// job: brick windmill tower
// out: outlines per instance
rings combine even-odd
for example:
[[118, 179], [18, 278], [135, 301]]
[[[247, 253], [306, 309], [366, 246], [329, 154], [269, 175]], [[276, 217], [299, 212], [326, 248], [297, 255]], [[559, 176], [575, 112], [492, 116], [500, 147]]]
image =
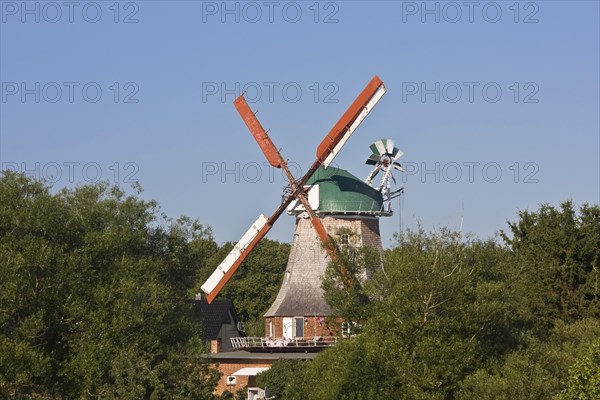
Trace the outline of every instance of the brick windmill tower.
[[[390, 200], [402, 191], [390, 192], [388, 184], [383, 184], [391, 176], [391, 169], [401, 169], [400, 164], [394, 161], [402, 155], [390, 139], [377, 141], [372, 147], [374, 154], [368, 160], [376, 159], [376, 167], [364, 182], [345, 170], [331, 167], [327, 169], [319, 168], [307, 182], [308, 201], [312, 209], [321, 220], [328, 235], [339, 244], [360, 247], [368, 246], [378, 251], [383, 251], [379, 227], [379, 217], [392, 215]], [[267, 338], [281, 338], [285, 340], [324, 338], [338, 334], [325, 324], [325, 318], [334, 314], [324, 299], [321, 284], [321, 280], [330, 259], [311, 225], [307, 212], [299, 202], [293, 202], [288, 208], [288, 213], [296, 217], [296, 225], [291, 249], [281, 288], [275, 300], [265, 315], [265, 330]], [[372, 179], [381, 169], [385, 169], [382, 184], [376, 189], [371, 186]], [[389, 157], [392, 161], [389, 167], [383, 166], [382, 157]], [[384, 142], [381, 155], [376, 146]], [[390, 151], [385, 150], [386, 142]]]
[[[362, 181], [346, 171], [329, 166], [345, 143], [386, 91], [382, 81], [375, 76], [357, 98], [317, 148], [317, 158], [303, 177], [297, 179], [291, 174], [286, 161], [281, 155], [242, 96], [235, 100], [234, 105], [272, 166], [283, 170], [290, 183], [280, 207], [269, 217], [260, 216], [202, 286], [209, 303], [213, 300], [235, 271], [284, 211], [296, 216], [296, 230], [287, 268], [279, 294], [266, 314], [266, 336], [272, 340], [249, 343], [247, 338], [240, 338], [237, 348], [270, 347], [287, 347], [290, 341], [307, 346], [318, 347], [316, 337], [322, 338], [329, 334], [323, 323], [325, 317], [331, 315], [331, 310], [324, 301], [320, 283], [328, 261], [337, 257], [332, 246], [322, 246], [333, 239], [353, 245], [366, 245], [381, 249], [378, 217], [391, 215], [389, 200], [398, 193], [390, 192], [389, 180], [393, 169], [401, 169], [400, 164], [394, 161], [402, 155], [391, 140], [380, 140], [371, 146], [373, 153], [366, 163], [376, 165], [366, 181]], [[372, 178], [381, 171], [384, 175], [379, 189], [371, 186]]]

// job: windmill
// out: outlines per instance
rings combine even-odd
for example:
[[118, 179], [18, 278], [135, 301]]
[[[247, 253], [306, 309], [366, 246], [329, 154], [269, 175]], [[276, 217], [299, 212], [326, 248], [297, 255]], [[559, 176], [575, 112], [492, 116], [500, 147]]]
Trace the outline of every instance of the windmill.
[[[385, 93], [386, 89], [379, 77], [375, 76], [355, 100], [317, 147], [316, 159], [302, 178], [296, 179], [290, 171], [286, 161], [275, 146], [242, 95], [234, 101], [234, 105], [269, 162], [271, 166], [282, 169], [290, 183], [289, 190], [285, 191], [283, 201], [269, 218], [261, 214], [201, 287], [209, 304], [213, 300], [251, 251], [268, 232], [279, 217], [294, 201], [300, 203], [320, 241], [326, 244], [331, 240], [321, 220], [314, 210], [309, 201], [308, 190], [304, 187], [319, 169], [328, 168], [345, 143]], [[331, 259], [336, 255], [332, 247], [326, 246], [327, 253]]]
[[392, 199], [398, 196], [403, 192], [403, 187], [393, 192], [391, 190], [390, 179], [397, 183], [393, 175], [393, 170], [404, 171], [401, 164], [397, 161], [404, 153], [396, 147], [393, 139], [381, 139], [370, 145], [372, 153], [366, 161], [366, 165], [376, 165], [365, 180], [365, 183], [372, 186], [372, 181], [379, 172], [383, 172], [381, 182], [378, 189], [382, 194], [385, 200], [389, 202]]

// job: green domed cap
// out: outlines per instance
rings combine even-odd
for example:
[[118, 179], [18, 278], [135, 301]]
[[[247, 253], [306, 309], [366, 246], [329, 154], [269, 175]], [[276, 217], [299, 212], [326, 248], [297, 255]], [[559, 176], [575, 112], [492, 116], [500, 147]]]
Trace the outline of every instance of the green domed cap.
[[320, 213], [349, 214], [389, 214], [384, 208], [383, 197], [381, 193], [347, 171], [342, 169], [332, 167], [326, 168], [320, 167], [307, 181], [306, 185], [319, 185], [319, 206], [317, 210]]

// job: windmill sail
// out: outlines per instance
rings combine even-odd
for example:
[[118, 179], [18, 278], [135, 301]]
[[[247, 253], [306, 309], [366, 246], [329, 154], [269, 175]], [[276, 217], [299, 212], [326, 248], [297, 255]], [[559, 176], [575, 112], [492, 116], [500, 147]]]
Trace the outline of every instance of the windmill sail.
[[385, 93], [386, 89], [383, 83], [378, 76], [375, 76], [347, 110], [318, 147], [316, 155], [318, 160], [322, 161], [322, 165], [327, 168], [356, 129]]
[[234, 105], [266, 157], [269, 162], [273, 167], [280, 168], [284, 162], [279, 152], [258, 120], [250, 108], [242, 95], [234, 101]]
[[230, 277], [244, 260], [254, 246], [264, 237], [271, 227], [268, 223], [268, 220], [262, 213], [259, 217], [246, 232], [239, 241], [206, 281], [201, 288], [207, 295], [207, 301], [210, 303]]

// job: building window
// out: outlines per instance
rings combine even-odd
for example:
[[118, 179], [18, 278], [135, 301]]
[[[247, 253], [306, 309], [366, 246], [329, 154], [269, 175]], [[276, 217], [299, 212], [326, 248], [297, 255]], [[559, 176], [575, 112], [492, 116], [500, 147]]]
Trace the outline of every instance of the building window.
[[342, 329], [342, 337], [350, 337], [354, 335], [355, 322], [343, 322], [341, 327]]
[[342, 246], [346, 247], [351, 245], [353, 240], [352, 238], [355, 234], [351, 229], [346, 227], [341, 227], [343, 228], [339, 228], [336, 232], [337, 238], [338, 243]]
[[269, 324], [269, 337], [272, 338], [275, 336], [274, 331], [274, 325], [272, 321], [270, 321]]
[[349, 245], [350, 241], [350, 235], [346, 233], [342, 234], [340, 236], [339, 242], [340, 240], [340, 244], [345, 245]]
[[304, 335], [304, 317], [295, 317], [294, 320], [294, 325], [295, 337], [303, 337]]

